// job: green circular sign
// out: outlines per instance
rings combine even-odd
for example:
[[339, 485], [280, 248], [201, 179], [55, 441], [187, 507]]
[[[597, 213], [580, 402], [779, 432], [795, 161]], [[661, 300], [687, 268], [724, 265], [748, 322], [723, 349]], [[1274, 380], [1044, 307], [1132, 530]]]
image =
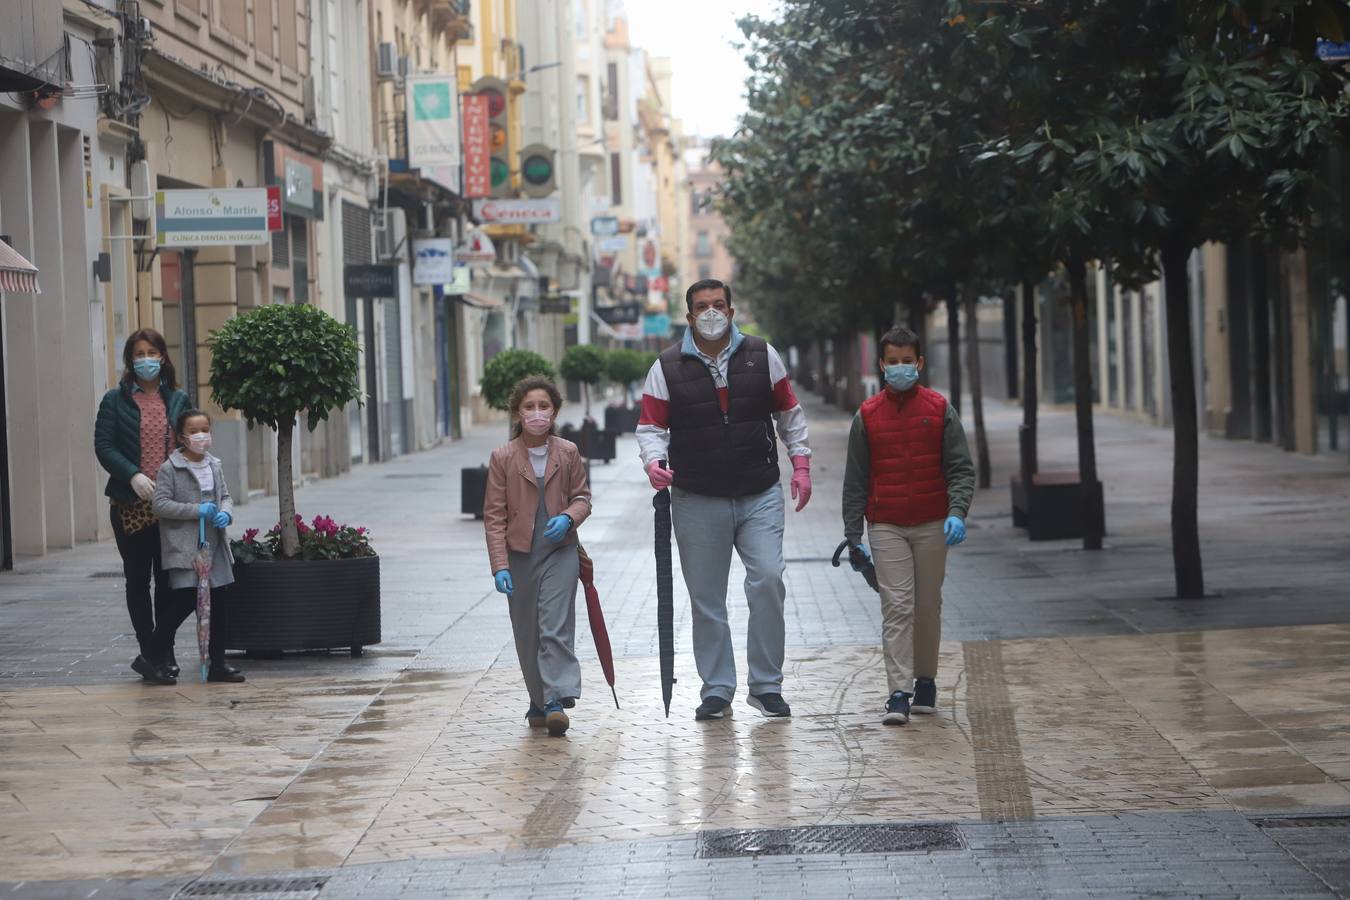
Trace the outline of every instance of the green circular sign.
[[522, 174], [525, 180], [533, 185], [545, 185], [551, 179], [553, 172], [553, 162], [548, 158], [541, 155], [531, 155], [524, 160], [522, 168]]
[[504, 160], [497, 158], [492, 158], [490, 162], [490, 172], [491, 184], [495, 187], [504, 184], [509, 178], [509, 166]]

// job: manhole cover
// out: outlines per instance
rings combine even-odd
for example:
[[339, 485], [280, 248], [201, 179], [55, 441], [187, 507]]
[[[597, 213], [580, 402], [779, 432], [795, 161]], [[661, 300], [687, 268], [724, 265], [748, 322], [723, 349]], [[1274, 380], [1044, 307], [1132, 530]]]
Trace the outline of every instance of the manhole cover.
[[230, 896], [265, 894], [312, 894], [322, 890], [328, 879], [328, 876], [282, 879], [272, 878], [217, 880], [198, 880], [185, 888], [177, 895], [183, 897]]
[[1329, 816], [1282, 816], [1257, 818], [1252, 820], [1255, 825], [1260, 828], [1350, 828], [1350, 815], [1333, 815]]
[[771, 829], [728, 829], [700, 832], [698, 854], [700, 858], [730, 858], [752, 856], [852, 853], [897, 853], [963, 849], [964, 843], [956, 825], [859, 824], [853, 825], [812, 826]]

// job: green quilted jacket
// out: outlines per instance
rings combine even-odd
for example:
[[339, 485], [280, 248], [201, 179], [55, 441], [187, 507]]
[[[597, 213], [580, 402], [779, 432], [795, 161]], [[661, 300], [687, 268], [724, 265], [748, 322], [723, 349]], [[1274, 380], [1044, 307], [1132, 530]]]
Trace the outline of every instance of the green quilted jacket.
[[[140, 409], [133, 398], [130, 385], [124, 382], [106, 393], [102, 399], [96, 419], [94, 440], [96, 457], [102, 466], [110, 475], [104, 494], [117, 502], [133, 503], [137, 498], [130, 484], [131, 478], [139, 472], [140, 448]], [[182, 412], [191, 407], [191, 400], [184, 391], [160, 385], [160, 393], [164, 400], [168, 422], [172, 424]], [[172, 434], [166, 434], [167, 448], [172, 451], [174, 443]], [[144, 473], [153, 479], [157, 473]]]

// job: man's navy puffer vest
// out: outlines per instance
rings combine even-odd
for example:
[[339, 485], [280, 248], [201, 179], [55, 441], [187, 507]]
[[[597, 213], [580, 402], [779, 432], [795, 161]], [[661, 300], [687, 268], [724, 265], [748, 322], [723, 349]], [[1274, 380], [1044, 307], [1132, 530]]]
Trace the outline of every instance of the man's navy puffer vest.
[[667, 349], [659, 356], [669, 392], [668, 424], [670, 431], [669, 464], [674, 473], [674, 487], [697, 494], [734, 498], [764, 492], [779, 481], [777, 444], [772, 417], [773, 387], [769, 370], [768, 344], [762, 339], [746, 335], [728, 362], [728, 412], [723, 416], [713, 376], [701, 358], [683, 355], [679, 345]]

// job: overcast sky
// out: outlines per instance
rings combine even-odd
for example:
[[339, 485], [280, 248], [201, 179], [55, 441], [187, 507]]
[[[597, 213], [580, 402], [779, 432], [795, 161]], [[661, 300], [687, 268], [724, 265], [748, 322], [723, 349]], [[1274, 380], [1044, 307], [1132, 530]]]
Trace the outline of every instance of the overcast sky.
[[768, 18], [777, 7], [775, 0], [625, 0], [632, 42], [654, 56], [668, 56], [674, 61], [673, 97], [674, 115], [682, 120], [686, 134], [707, 137], [731, 134], [744, 107], [744, 82], [748, 72], [741, 53], [730, 46], [745, 39], [735, 24], [738, 18], [750, 12]]

